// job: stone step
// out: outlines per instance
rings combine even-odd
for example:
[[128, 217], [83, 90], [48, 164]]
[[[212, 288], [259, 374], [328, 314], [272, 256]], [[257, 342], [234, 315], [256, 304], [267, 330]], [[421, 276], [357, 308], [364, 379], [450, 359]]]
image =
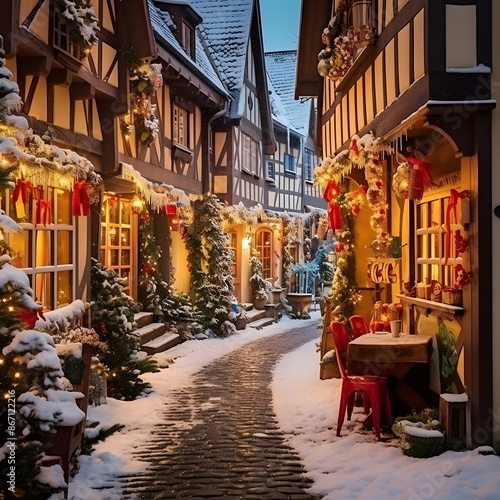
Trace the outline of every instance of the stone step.
[[247, 329], [248, 327], [253, 328], [259, 330], [274, 323], [274, 318], [266, 317], [259, 319], [251, 322], [247, 324]]
[[248, 319], [247, 324], [254, 321], [259, 319], [264, 318], [268, 315], [265, 309], [264, 310], [250, 309], [252, 310], [248, 310], [246, 314]]
[[162, 352], [175, 346], [181, 342], [181, 338], [177, 333], [168, 332], [146, 343], [141, 346], [141, 350], [142, 350], [151, 355]]
[[153, 313], [149, 312], [141, 311], [143, 312], [135, 313], [134, 316], [134, 320], [137, 324], [137, 328], [140, 328], [152, 323], [153, 321]]
[[134, 334], [139, 337], [139, 344], [142, 346], [147, 343], [159, 337], [165, 333], [166, 329], [166, 325], [163, 323], [151, 323], [144, 326], [133, 331], [133, 335]]
[[253, 310], [253, 304], [251, 303], [242, 303], [240, 304], [246, 312], [247, 311]]

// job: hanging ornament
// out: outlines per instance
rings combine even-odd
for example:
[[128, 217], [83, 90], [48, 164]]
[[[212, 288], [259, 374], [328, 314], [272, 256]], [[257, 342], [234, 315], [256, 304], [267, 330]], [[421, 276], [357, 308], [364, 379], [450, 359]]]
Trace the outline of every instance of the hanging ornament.
[[335, 248], [336, 253], [341, 253], [344, 249], [344, 244], [340, 242], [339, 242], [335, 245], [334, 249]]
[[79, 181], [78, 180], [74, 182], [72, 197], [72, 212], [73, 216], [90, 216], [90, 203], [88, 194], [87, 189], [87, 183], [85, 180]]
[[396, 196], [401, 199], [409, 199], [409, 190], [410, 182], [411, 168], [408, 162], [401, 162], [393, 176], [392, 183], [392, 189]]

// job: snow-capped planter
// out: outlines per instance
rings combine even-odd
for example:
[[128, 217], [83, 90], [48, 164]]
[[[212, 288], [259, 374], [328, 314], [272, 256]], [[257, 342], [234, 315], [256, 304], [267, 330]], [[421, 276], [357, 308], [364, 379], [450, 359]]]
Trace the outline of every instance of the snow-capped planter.
[[292, 309], [291, 313], [293, 317], [306, 319], [310, 317], [309, 316], [308, 312], [313, 300], [313, 295], [308, 293], [288, 293], [286, 297], [287, 300]]
[[[438, 420], [418, 421], [411, 421], [401, 417], [393, 424], [392, 429], [395, 435], [399, 437], [400, 441], [400, 446], [404, 455], [416, 458], [428, 458], [439, 455], [445, 451], [445, 437], [442, 431], [441, 425]], [[414, 415], [406, 418], [414, 420], [418, 418]]]

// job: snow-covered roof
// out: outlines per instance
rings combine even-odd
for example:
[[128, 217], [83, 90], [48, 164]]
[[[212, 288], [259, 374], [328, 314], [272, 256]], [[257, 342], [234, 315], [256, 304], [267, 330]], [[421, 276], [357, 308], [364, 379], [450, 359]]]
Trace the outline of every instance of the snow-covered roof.
[[267, 76], [268, 87], [269, 93], [269, 98], [272, 116], [273, 120], [278, 123], [286, 127], [292, 127], [287, 117], [287, 112], [279, 96], [274, 88], [273, 84], [268, 75]]
[[188, 56], [173, 34], [172, 30], [177, 28], [169, 13], [156, 7], [153, 0], [148, 0], [148, 5], [151, 22], [156, 38], [167, 50], [171, 51], [178, 57], [206, 82], [224, 95], [228, 95], [227, 89], [215, 69], [205, 48], [202, 33], [196, 28], [196, 47], [195, 54], [196, 60], [194, 61]]
[[247, 50], [253, 14], [254, 0], [190, 0], [191, 5], [203, 18], [202, 24], [198, 27], [205, 36], [209, 52], [222, 79], [233, 97], [233, 105], [230, 111], [230, 116], [239, 114], [237, 108], [243, 82]]
[[[294, 87], [296, 64], [297, 52], [296, 50], [285, 51], [269, 52], [265, 54], [265, 60], [268, 79], [271, 82], [273, 93], [270, 98], [281, 102], [286, 117], [292, 128], [306, 137], [308, 133], [311, 109], [311, 101], [302, 102], [294, 99]], [[274, 117], [274, 108], [273, 110], [273, 119]]]

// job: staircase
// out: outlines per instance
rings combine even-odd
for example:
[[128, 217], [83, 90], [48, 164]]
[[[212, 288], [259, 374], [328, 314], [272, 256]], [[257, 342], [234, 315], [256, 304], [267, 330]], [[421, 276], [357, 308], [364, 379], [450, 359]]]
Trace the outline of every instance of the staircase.
[[247, 323], [246, 327], [254, 328], [258, 330], [262, 329], [266, 326], [270, 325], [276, 321], [276, 306], [273, 304], [266, 304], [264, 311], [255, 309], [251, 303], [246, 304], [242, 304], [245, 310], [248, 317]]
[[[139, 339], [140, 349], [150, 355], [165, 351], [180, 343], [181, 340], [178, 334], [166, 331], [168, 327], [163, 323], [157, 323], [153, 322], [153, 313], [147, 312], [139, 312], [134, 315], [134, 320], [137, 326], [133, 332]], [[248, 317], [246, 327], [253, 328], [259, 330], [269, 325], [273, 324], [276, 320], [276, 306], [272, 304], [267, 304], [264, 310], [256, 310], [251, 303], [243, 304]]]
[[153, 313], [147, 312], [139, 312], [134, 315], [134, 320], [138, 326], [132, 333], [139, 337], [139, 341], [140, 349], [151, 355], [164, 351], [171, 348], [180, 343], [180, 337], [178, 334], [166, 331], [166, 325], [163, 323], [153, 323]]

